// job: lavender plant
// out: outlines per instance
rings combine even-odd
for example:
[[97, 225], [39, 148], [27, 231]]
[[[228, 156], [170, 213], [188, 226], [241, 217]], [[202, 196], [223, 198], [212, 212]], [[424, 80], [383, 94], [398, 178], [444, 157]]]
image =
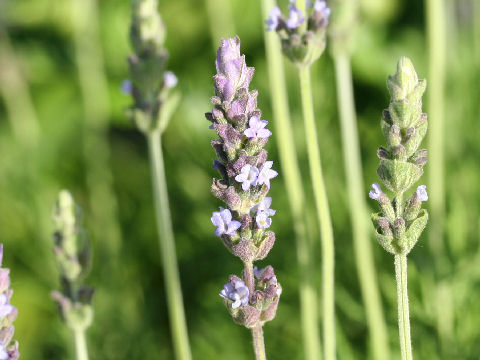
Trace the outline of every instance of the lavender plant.
[[331, 44], [330, 48], [334, 63], [336, 77], [338, 109], [340, 119], [345, 172], [346, 176], [354, 252], [359, 280], [370, 338], [371, 349], [374, 360], [386, 360], [390, 358], [389, 352], [387, 330], [382, 308], [380, 293], [378, 286], [369, 229], [366, 220], [368, 215], [364, 191], [362, 165], [356, 118], [350, 58], [354, 47], [355, 31], [358, 15], [358, 0], [336, 0], [331, 3], [333, 10], [333, 17], [330, 29]]
[[427, 161], [427, 149], [418, 149], [427, 131], [427, 115], [422, 112], [422, 97], [426, 87], [426, 80], [418, 78], [412, 63], [408, 58], [403, 57], [399, 60], [396, 74], [388, 78], [387, 85], [391, 99], [388, 109], [384, 110], [381, 125], [386, 141], [386, 147], [380, 147], [377, 152], [380, 162], [377, 173], [384, 186], [394, 194], [393, 202], [382, 190], [378, 183], [373, 184], [368, 197], [378, 201], [382, 212], [372, 214], [372, 220], [376, 230], [376, 236], [378, 241], [386, 251], [394, 255], [398, 303], [398, 317], [401, 353], [402, 360], [413, 360], [411, 342], [407, 282], [407, 256], [417, 242], [427, 223], [428, 215], [426, 210], [422, 208], [422, 202], [427, 201], [428, 197], [425, 185], [420, 185], [406, 201], [404, 195], [420, 178], [423, 173], [423, 168]]
[[72, 196], [68, 191], [63, 190], [59, 193], [53, 214], [53, 218], [55, 226], [54, 238], [54, 251], [60, 274], [61, 291], [52, 291], [52, 297], [57, 302], [61, 316], [66, 326], [73, 332], [74, 336], [77, 360], [88, 360], [88, 353], [85, 333], [93, 319], [92, 297], [94, 292], [93, 288], [84, 284], [84, 279], [90, 270], [91, 258], [91, 251], [89, 238], [82, 226], [82, 216], [81, 209], [76, 205]]
[[271, 266], [259, 269], [253, 265], [254, 261], [265, 259], [275, 242], [275, 233], [269, 230], [275, 210], [271, 209], [272, 198], [266, 196], [270, 188], [270, 181], [279, 174], [272, 169], [273, 161], [267, 160], [267, 152], [264, 147], [272, 133], [266, 127], [267, 121], [261, 119], [261, 112], [257, 107], [257, 91], [248, 89], [255, 69], [246, 65], [245, 56], [240, 54], [240, 40], [238, 36], [230, 39], [223, 39], [217, 52], [216, 67], [217, 73], [214, 77], [215, 96], [210, 99], [214, 106], [211, 112], [206, 113], [206, 118], [212, 122], [211, 129], [215, 129], [219, 137], [211, 142], [218, 159], [214, 163], [214, 168], [220, 172], [221, 179], [214, 178], [211, 190], [216, 197], [225, 202], [226, 206], [213, 213], [211, 221], [216, 228], [215, 235], [221, 238], [226, 247], [244, 263], [242, 277], [231, 275], [220, 294], [234, 321], [252, 330], [256, 360], [266, 359], [263, 335], [263, 325], [275, 317], [278, 304], [282, 289]]
[[13, 323], [17, 317], [18, 311], [10, 302], [13, 292], [13, 291], [10, 287], [10, 270], [6, 268], [1, 268], [3, 257], [3, 244], [0, 244], [0, 360], [15, 360], [20, 357], [18, 341], [12, 341], [14, 333], [14, 328]]
[[191, 360], [191, 353], [189, 343], [177, 262], [174, 237], [171, 220], [161, 141], [163, 133], [179, 100], [179, 94], [169, 91], [177, 85], [177, 77], [171, 72], [166, 70], [168, 53], [164, 46], [166, 31], [165, 26], [157, 10], [158, 0], [134, 0], [132, 10], [132, 22], [130, 34], [131, 43], [135, 52], [128, 59], [131, 79], [125, 81], [122, 85], [122, 90], [133, 97], [134, 103], [126, 113], [134, 121], [138, 129], [147, 137], [152, 175], [157, 226], [159, 235], [159, 243], [164, 272], [167, 300], [175, 353], [178, 359]]
[[305, 134], [307, 145], [311, 180], [313, 184], [314, 197], [322, 239], [322, 248], [323, 324], [325, 349], [324, 353], [327, 360], [334, 359], [336, 355], [335, 344], [334, 274], [334, 248], [333, 229], [330, 214], [326, 189], [321, 166], [321, 160], [315, 124], [315, 119], [313, 107], [310, 71], [310, 67], [323, 53], [326, 43], [326, 30], [330, 13], [330, 9], [326, 5], [325, 1], [317, 0], [313, 2], [302, 0], [290, 1], [288, 18], [284, 17], [278, 7], [273, 8], [267, 21], [267, 30], [276, 31], [280, 38], [284, 55], [292, 61], [298, 68], [302, 101], [302, 107], [305, 126]]

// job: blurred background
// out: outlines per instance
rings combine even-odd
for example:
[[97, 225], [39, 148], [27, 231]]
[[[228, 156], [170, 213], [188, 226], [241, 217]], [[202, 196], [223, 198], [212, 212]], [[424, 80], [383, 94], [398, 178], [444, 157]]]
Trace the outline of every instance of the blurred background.
[[[0, 241], [5, 244], [4, 266], [10, 268], [14, 294], [12, 302], [19, 310], [15, 333], [23, 359], [73, 359], [72, 335], [61, 322], [49, 293], [59, 286], [53, 254], [51, 212], [58, 190], [69, 188], [85, 211], [84, 219], [94, 246], [93, 269], [88, 281], [96, 288], [94, 325], [88, 331], [91, 359], [173, 359], [161, 263], [159, 257], [146, 140], [123, 115], [132, 100], [120, 92], [120, 85], [127, 76], [126, 58], [131, 51], [128, 38], [130, 2], [126, 0], [71, 1], [65, 0], [0, 0]], [[211, 109], [215, 52], [220, 36], [240, 35], [248, 64], [257, 68], [251, 87], [259, 89], [259, 106], [267, 120], [272, 119], [260, 4], [259, 0], [161, 0], [159, 9], [168, 28], [166, 47], [170, 50], [169, 68], [178, 76], [182, 100], [163, 138], [166, 169], [189, 333], [194, 359], [252, 359], [250, 332], [233, 323], [217, 294], [231, 273], [240, 273], [241, 265], [214, 235], [209, 216], [220, 204], [208, 190], [215, 172], [211, 167], [214, 154], [209, 142], [214, 137], [203, 114]], [[418, 359], [480, 359], [480, 239], [480, 124], [480, 3], [476, 0], [445, 0], [445, 29], [441, 40], [446, 48], [445, 96], [441, 113], [445, 119], [444, 158], [444, 178], [445, 190], [445, 217], [438, 235], [440, 251], [431, 251], [428, 228], [409, 257], [409, 288], [413, 349]], [[381, 113], [388, 104], [386, 76], [394, 73], [397, 59], [403, 55], [411, 57], [421, 78], [429, 77], [425, 4], [417, 0], [361, 0], [352, 64], [366, 196], [370, 184], [376, 181], [376, 149], [384, 141], [379, 124]], [[312, 70], [318, 131], [333, 220], [336, 246], [336, 295], [338, 359], [365, 359], [367, 355], [367, 328], [354, 259], [342, 154], [333, 66], [328, 50]], [[265, 327], [266, 350], [271, 359], [302, 359], [296, 260], [293, 233], [280, 164], [280, 175], [272, 184], [273, 207], [278, 211], [272, 224], [278, 240], [267, 261], [274, 267], [284, 290], [276, 319]], [[396, 297], [393, 258], [374, 243], [375, 261], [394, 359], [399, 358]], [[286, 63], [291, 113], [307, 195], [310, 191], [296, 69]], [[275, 162], [278, 158], [274, 135], [267, 148]], [[313, 218], [313, 203], [304, 212]], [[320, 246], [317, 240], [315, 257], [320, 260]], [[427, 184], [430, 164], [422, 181]], [[427, 88], [426, 104], [431, 90]]]

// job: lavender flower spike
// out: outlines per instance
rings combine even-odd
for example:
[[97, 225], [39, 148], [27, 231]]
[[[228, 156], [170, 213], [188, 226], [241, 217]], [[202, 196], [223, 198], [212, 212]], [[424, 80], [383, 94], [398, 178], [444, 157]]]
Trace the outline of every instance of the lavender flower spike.
[[416, 192], [418, 199], [422, 202], [424, 202], [428, 200], [428, 194], [426, 189], [426, 185], [420, 185], [419, 187], [418, 185]]
[[214, 212], [212, 216], [211, 221], [213, 225], [217, 226], [215, 233], [216, 236], [220, 237], [224, 234], [231, 236], [234, 236], [236, 231], [241, 225], [241, 223], [232, 219], [232, 215], [229, 209], [224, 209], [220, 207], [220, 212]]
[[10, 299], [13, 294], [13, 290], [10, 289], [10, 284], [9, 269], [1, 268], [3, 255], [3, 244], [0, 244], [0, 360], [15, 360], [19, 358], [20, 354], [18, 350], [18, 342], [16, 341], [12, 342], [12, 338], [14, 334], [14, 328], [13, 323], [17, 316], [18, 312], [14, 306], [10, 304]]
[[249, 121], [249, 128], [247, 128], [244, 132], [245, 135], [249, 138], [256, 138], [254, 137], [263, 138], [267, 138], [272, 135], [271, 131], [267, 129], [265, 129], [265, 127], [268, 123], [268, 121], [264, 120], [260, 120], [258, 116], [252, 116]]
[[[211, 143], [217, 155], [215, 167], [220, 173], [221, 179], [214, 178], [211, 188], [213, 194], [220, 200], [226, 203], [227, 208], [213, 213], [211, 220], [216, 227], [215, 233], [231, 253], [242, 260], [244, 267], [241, 278], [233, 275], [220, 293], [229, 312], [235, 322], [252, 330], [256, 358], [266, 358], [264, 349], [262, 328], [265, 323], [272, 320], [275, 316], [281, 292], [279, 283], [270, 284], [254, 276], [253, 262], [266, 258], [275, 241], [275, 233], [266, 229], [272, 225], [272, 217], [276, 211], [270, 208], [273, 199], [266, 197], [269, 190], [270, 182], [278, 173], [271, 169], [273, 162], [268, 160], [267, 150], [263, 149], [272, 133], [265, 128], [268, 122], [261, 119], [261, 112], [257, 107], [258, 91], [248, 89], [255, 69], [246, 66], [245, 56], [240, 54], [240, 39], [236, 37], [229, 39], [222, 39], [217, 54], [216, 65], [217, 73], [214, 77], [215, 96], [211, 98], [213, 109], [205, 115], [218, 135]], [[279, 10], [272, 11], [269, 26], [275, 28]], [[270, 265], [270, 273], [274, 276], [273, 269]]]

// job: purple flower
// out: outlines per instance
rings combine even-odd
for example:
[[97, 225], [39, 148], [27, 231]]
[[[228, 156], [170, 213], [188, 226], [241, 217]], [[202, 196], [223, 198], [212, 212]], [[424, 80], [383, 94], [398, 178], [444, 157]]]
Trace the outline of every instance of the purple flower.
[[422, 202], [429, 200], [428, 199], [428, 194], [426, 189], [426, 185], [420, 185], [419, 187], [418, 185], [416, 192], [418, 199]]
[[279, 22], [279, 19], [282, 15], [280, 9], [276, 6], [270, 11], [269, 16], [269, 17], [265, 22], [267, 26], [267, 31], [272, 31], [276, 30], [277, 27]]
[[270, 187], [270, 180], [278, 175], [277, 171], [271, 169], [272, 165], [273, 165], [273, 161], [267, 161], [260, 167], [258, 177], [256, 183], [252, 185], [260, 185], [265, 184], [269, 189]]
[[380, 196], [382, 193], [382, 191], [380, 185], [377, 183], [375, 183], [371, 185], [373, 186], [371, 187], [374, 189], [369, 192], [369, 196], [370, 198], [378, 201]]
[[123, 94], [127, 95], [131, 95], [131, 94], [133, 90], [133, 84], [130, 79], [126, 79], [122, 82], [121, 86], [121, 90]]
[[0, 360], [7, 360], [9, 359], [9, 355], [7, 351], [6, 350], [5, 345], [0, 340]]
[[164, 73], [164, 78], [163, 76], [164, 83], [167, 88], [172, 88], [176, 86], [178, 82], [178, 80], [176, 76], [173, 72], [169, 71], [168, 71]]
[[213, 225], [217, 227], [215, 230], [215, 235], [220, 237], [224, 234], [231, 236], [234, 236], [237, 229], [241, 226], [241, 222], [232, 219], [232, 215], [229, 209], [225, 209], [220, 206], [220, 211], [212, 213], [211, 221]]
[[263, 229], [269, 228], [271, 226], [272, 222], [272, 220], [266, 212], [258, 212], [256, 216], [256, 221], [258, 228]]
[[320, 17], [324, 19], [324, 21], [325, 27], [328, 23], [328, 22], [331, 11], [327, 6], [326, 2], [322, 0], [316, 0], [313, 6], [315, 12], [317, 17]]
[[241, 306], [246, 306], [249, 301], [249, 290], [243, 281], [239, 280], [232, 282], [226, 283], [220, 293], [220, 297], [234, 301], [232, 304], [232, 309], [235, 309]]
[[249, 128], [247, 128], [244, 132], [245, 135], [249, 138], [256, 138], [254, 137], [263, 138], [267, 138], [272, 135], [271, 131], [267, 129], [265, 129], [265, 127], [268, 123], [268, 121], [264, 120], [260, 120], [258, 116], [252, 116], [249, 121]]
[[259, 174], [259, 170], [255, 167], [248, 164], [247, 164], [242, 167], [241, 172], [241, 173], [236, 176], [235, 179], [237, 182], [242, 183], [242, 189], [245, 191], [249, 190], [250, 186], [252, 185], [256, 185]]
[[0, 319], [10, 314], [15, 310], [14, 306], [8, 303], [8, 298], [6, 294], [5, 293], [1, 293], [3, 294], [0, 294]]
[[289, 6], [289, 16], [290, 16], [286, 21], [287, 28], [294, 29], [301, 25], [305, 20], [302, 13], [294, 4], [295, 3], [291, 3]]

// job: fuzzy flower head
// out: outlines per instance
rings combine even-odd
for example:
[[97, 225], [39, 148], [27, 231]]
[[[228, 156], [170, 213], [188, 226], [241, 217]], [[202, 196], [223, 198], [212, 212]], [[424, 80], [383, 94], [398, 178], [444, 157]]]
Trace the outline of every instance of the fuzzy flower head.
[[249, 290], [243, 281], [239, 280], [232, 280], [224, 285], [224, 288], [220, 292], [220, 296], [226, 299], [233, 301], [231, 306], [233, 310], [241, 306], [246, 306], [249, 301]]
[[245, 136], [249, 138], [267, 138], [272, 135], [271, 131], [265, 128], [268, 123], [268, 121], [264, 120], [259, 120], [261, 119], [257, 116], [252, 116], [249, 121], [249, 128], [247, 128], [244, 132]]
[[266, 22], [267, 27], [267, 31], [276, 31], [280, 38], [282, 45], [282, 51], [292, 62], [301, 67], [309, 66], [319, 58], [325, 49], [326, 41], [326, 29], [330, 14], [330, 10], [326, 5], [325, 1], [316, 0], [314, 3], [307, 1], [306, 14], [296, 7], [295, 1], [290, 1], [288, 9], [288, 17], [282, 15], [278, 7], [272, 9]]
[[229, 209], [224, 209], [220, 207], [220, 211], [213, 213], [211, 219], [212, 224], [217, 227], [215, 231], [215, 235], [219, 237], [225, 234], [225, 235], [234, 236], [237, 230], [241, 225], [240, 221], [232, 220], [232, 215]]

